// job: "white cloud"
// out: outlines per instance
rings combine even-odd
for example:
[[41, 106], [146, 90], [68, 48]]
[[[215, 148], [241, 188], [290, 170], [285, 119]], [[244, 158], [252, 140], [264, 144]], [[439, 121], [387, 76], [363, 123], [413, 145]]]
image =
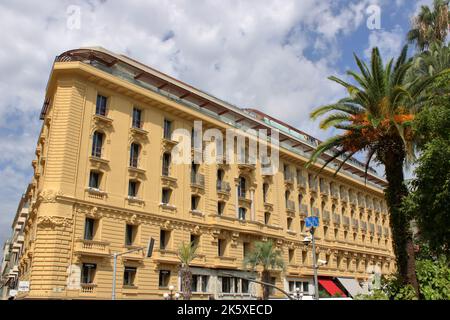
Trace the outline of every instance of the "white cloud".
[[367, 48], [364, 53], [366, 58], [369, 58], [373, 47], [378, 47], [382, 56], [384, 61], [391, 58], [396, 58], [399, 54], [403, 46], [406, 42], [404, 33], [401, 27], [397, 24], [391, 31], [381, 30], [374, 30], [370, 32], [369, 39], [369, 44]]
[[[339, 56], [338, 34], [349, 34], [364, 22], [364, 8], [373, 1], [366, 0], [347, 2], [305, 0], [267, 1], [211, 1], [195, 2], [186, 0], [174, 1], [165, 0], [146, 1], [130, 0], [125, 4], [121, 1], [83, 1], [79, 0], [47, 1], [32, 6], [28, 1], [7, 0], [0, 3], [0, 41], [2, 45], [0, 49], [0, 97], [0, 211], [3, 221], [10, 221], [21, 193], [25, 189], [31, 170], [30, 164], [39, 129], [38, 114], [43, 101], [47, 79], [54, 57], [63, 51], [87, 45], [98, 45], [119, 53], [123, 53], [241, 107], [256, 107], [319, 137], [327, 135], [308, 119], [308, 112], [314, 107], [334, 100], [342, 94], [341, 88], [325, 78], [336, 73], [333, 57]], [[80, 29], [71, 30], [67, 28], [68, 5], [78, 5], [81, 9]], [[304, 50], [309, 48], [321, 52], [322, 58], [312, 61], [305, 56]], [[0, 235], [4, 239], [6, 230], [1, 226]]]

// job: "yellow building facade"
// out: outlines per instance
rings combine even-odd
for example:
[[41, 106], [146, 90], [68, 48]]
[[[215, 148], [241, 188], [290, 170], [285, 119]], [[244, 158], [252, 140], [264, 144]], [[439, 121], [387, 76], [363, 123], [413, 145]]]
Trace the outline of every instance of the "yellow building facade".
[[[272, 239], [283, 254], [287, 269], [272, 272], [272, 280], [275, 285], [291, 292], [299, 286], [305, 295], [313, 295], [311, 245], [305, 241], [305, 217], [312, 214], [320, 217], [320, 225], [316, 232], [316, 253], [326, 264], [319, 268], [319, 279], [350, 278], [364, 284], [374, 272], [386, 274], [395, 269], [387, 211], [382, 190], [387, 183], [370, 168], [366, 184], [362, 164], [353, 159], [334, 177], [334, 172], [342, 159], [333, 162], [316, 176], [326, 157], [308, 169], [304, 166], [318, 141], [312, 137], [256, 110], [238, 108], [122, 55], [118, 55], [101, 48], [86, 48], [65, 52], [56, 58], [50, 76], [41, 117], [43, 123], [33, 163], [34, 176], [18, 209], [18, 215], [23, 215], [22, 206], [27, 208], [20, 230], [23, 240], [17, 246], [15, 260], [17, 272], [6, 275], [10, 282], [26, 284], [15, 297], [25, 299], [111, 299], [114, 254], [146, 246], [150, 238], [155, 240], [151, 258], [146, 256], [144, 250], [118, 256], [116, 279], [116, 298], [121, 299], [161, 299], [171, 286], [180, 291], [178, 248], [182, 242], [196, 241], [199, 256], [192, 262], [194, 299], [225, 299], [256, 298], [261, 295], [260, 286], [242, 278], [259, 278], [258, 273], [245, 272], [242, 261], [255, 242]], [[279, 171], [272, 175], [262, 173], [261, 164], [175, 164], [170, 152], [182, 142], [172, 136], [177, 129], [192, 131], [195, 121], [201, 121], [204, 130], [214, 128], [224, 132], [229, 128], [279, 130]], [[273, 298], [283, 298], [282, 293], [274, 291]]]

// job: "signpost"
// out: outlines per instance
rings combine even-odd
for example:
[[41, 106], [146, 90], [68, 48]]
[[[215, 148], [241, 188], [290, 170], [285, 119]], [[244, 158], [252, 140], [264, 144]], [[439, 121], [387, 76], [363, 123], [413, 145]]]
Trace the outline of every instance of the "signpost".
[[319, 217], [315, 216], [310, 216], [306, 217], [305, 222], [306, 227], [310, 228], [312, 247], [313, 268], [314, 270], [314, 288], [315, 286], [314, 295], [314, 299], [317, 300], [319, 299], [318, 282], [318, 273], [317, 269], [318, 269], [316, 254], [315, 243], [315, 239], [314, 234], [315, 230], [319, 225]]

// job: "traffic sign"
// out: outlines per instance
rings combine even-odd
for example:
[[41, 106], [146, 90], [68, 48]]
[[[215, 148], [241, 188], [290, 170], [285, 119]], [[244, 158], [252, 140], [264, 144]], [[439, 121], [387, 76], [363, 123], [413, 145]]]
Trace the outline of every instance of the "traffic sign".
[[306, 216], [305, 223], [306, 227], [309, 228], [313, 227], [315, 228], [319, 226], [319, 218], [316, 216], [308, 216], [307, 218]]

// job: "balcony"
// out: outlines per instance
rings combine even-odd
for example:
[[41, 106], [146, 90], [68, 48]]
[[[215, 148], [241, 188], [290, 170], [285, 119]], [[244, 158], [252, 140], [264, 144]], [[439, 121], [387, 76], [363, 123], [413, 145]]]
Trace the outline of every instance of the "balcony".
[[24, 241], [24, 235], [18, 235], [16, 240], [18, 243], [22, 243], [23, 245]]
[[112, 126], [113, 120], [114, 119], [109, 118], [106, 116], [98, 114], [94, 114], [93, 117], [93, 121], [96, 126], [101, 128], [110, 127]]
[[343, 216], [342, 219], [342, 225], [346, 228], [348, 228], [350, 224], [350, 218], [346, 216]]
[[110, 242], [91, 240], [78, 239], [76, 240], [75, 249], [75, 253], [80, 255], [91, 256], [103, 257], [110, 256]]
[[377, 236], [380, 237], [382, 236], [382, 227], [383, 226], [379, 225], [377, 227]]
[[360, 224], [360, 228], [363, 233], [366, 233], [367, 229], [367, 222], [363, 221], [361, 221]]
[[223, 181], [217, 181], [216, 188], [217, 192], [220, 193], [229, 195], [231, 190], [231, 188], [229, 182]]
[[288, 212], [295, 213], [295, 202], [291, 200], [286, 200], [286, 209]]
[[93, 283], [80, 283], [80, 294], [85, 295], [90, 295], [94, 296], [95, 294], [96, 289], [97, 285]]
[[308, 214], [308, 206], [304, 204], [300, 204], [299, 209], [300, 218], [301, 217], [306, 217]]
[[320, 212], [318, 208], [312, 208], [312, 216], [320, 217], [318, 216], [320, 216]]
[[315, 194], [318, 190], [318, 185], [316, 181], [315, 182], [311, 181], [309, 183], [309, 191], [311, 192], [315, 192]]
[[333, 222], [335, 226], [340, 226], [341, 222], [341, 216], [337, 214], [333, 214]]
[[321, 183], [320, 186], [320, 194], [323, 196], [328, 196], [330, 192], [329, 186], [327, 184], [323, 183]]
[[238, 163], [238, 169], [244, 172], [251, 172], [255, 170], [256, 169], [256, 165], [255, 164], [247, 163]]
[[204, 189], [205, 187], [205, 176], [202, 174], [196, 173], [192, 173], [191, 176], [191, 187], [198, 189]]
[[353, 230], [355, 230], [355, 232], [358, 230], [359, 226], [359, 221], [356, 219], [352, 218], [351, 223]]
[[171, 188], [175, 188], [177, 184], [177, 179], [168, 175], [171, 173], [169, 171], [169, 169], [164, 167], [162, 171], [161, 179], [162, 181], [162, 186], [165, 187]]
[[322, 219], [324, 223], [329, 223], [330, 221], [330, 212], [328, 211], [324, 211], [322, 214]]
[[346, 191], [342, 191], [340, 194], [340, 197], [341, 203], [345, 203], [344, 204], [348, 203], [349, 197], [347, 192]]
[[372, 236], [375, 232], [375, 227], [373, 223], [370, 223], [369, 226], [369, 232]]
[[294, 176], [291, 171], [288, 171], [284, 172], [284, 181], [286, 185], [292, 186], [294, 183]]
[[385, 238], [388, 238], [389, 236], [389, 228], [385, 227], [384, 228], [383, 233]]
[[331, 197], [336, 200], [339, 198], [339, 192], [337, 188], [333, 187], [331, 189]]
[[306, 190], [307, 184], [307, 180], [304, 176], [300, 175], [298, 176], [297, 177], [297, 186], [300, 191], [305, 190]]

